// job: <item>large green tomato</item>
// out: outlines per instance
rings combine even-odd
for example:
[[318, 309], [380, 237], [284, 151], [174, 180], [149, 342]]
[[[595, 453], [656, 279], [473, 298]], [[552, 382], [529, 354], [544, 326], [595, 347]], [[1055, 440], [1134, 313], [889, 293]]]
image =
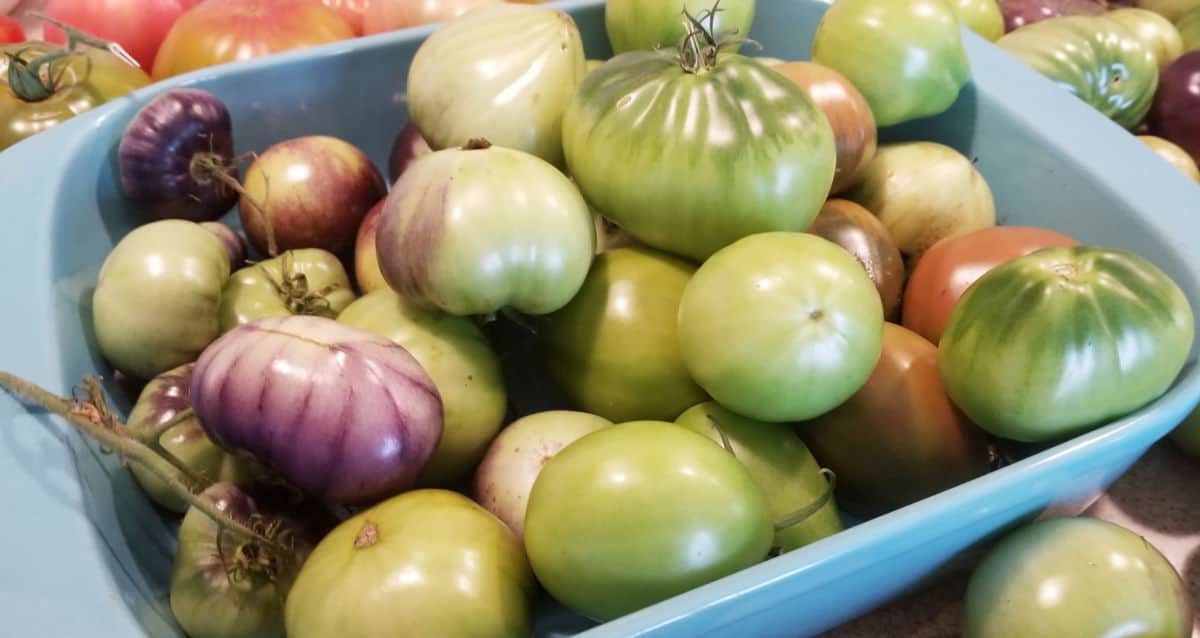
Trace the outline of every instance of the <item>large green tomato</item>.
[[230, 273], [230, 260], [225, 247], [215, 234], [196, 223], [183, 220], [160, 220], [137, 227], [122, 238], [103, 262], [93, 296], [93, 324], [101, 353], [113, 367], [134, 378], [148, 380], [165, 371], [195, 360], [203, 349], [220, 335], [218, 313], [222, 288]]
[[833, 487], [827, 480], [809, 449], [790, 427], [748, 419], [710, 401], [690, 408], [676, 419], [677, 424], [701, 434], [722, 445], [728, 442], [731, 452], [748, 470], [762, 489], [776, 525], [775, 546], [784, 553], [842, 531], [843, 524], [831, 491]]
[[948, 0], [949, 5], [962, 25], [970, 29], [985, 39], [994, 42], [1004, 35], [1005, 31], [1003, 15], [997, 0]]
[[317, 248], [287, 250], [278, 256], [243, 268], [233, 273], [222, 291], [220, 310], [221, 331], [225, 332], [237, 326], [264, 317], [300, 314], [334, 318], [356, 298], [348, 276], [340, 260], [330, 252]]
[[781, 422], [809, 419], [829, 411], [853, 395], [867, 381], [881, 352], [884, 319], [881, 299], [865, 270], [847, 250], [814, 234], [764, 233], [744, 238], [714, 255], [697, 271], [683, 293], [678, 317], [680, 341], [685, 364], [694, 378], [717, 402], [740, 414], [762, 421]]
[[705, 437], [668, 422], [640, 421], [604, 427], [571, 443], [545, 465], [532, 487], [525, 522], [525, 547], [537, 579], [554, 598], [576, 612], [603, 622], [622, 616], [756, 564], [766, 558], [772, 544], [773, 528], [765, 498], [751, 474], [727, 451]]
[[1070, 636], [1170, 638], [1192, 637], [1193, 614], [1188, 592], [1175, 567], [1152, 545], [1133, 531], [1109, 522], [1091, 518], [1053, 518], [1027, 524], [1001, 539], [983, 558], [970, 577], [965, 600], [963, 638], [1062, 638]]
[[954, 103], [970, 75], [969, 63], [962, 45], [958, 19], [950, 5], [940, 0], [837, 0], [824, 14], [814, 35], [812, 61], [833, 68], [846, 76], [867, 99], [879, 127], [883, 127], [942, 113]]
[[584, 411], [618, 422], [643, 419], [669, 420], [707, 397], [689, 376], [680, 352], [676, 319], [680, 298], [695, 269], [690, 263], [652, 249], [633, 245], [609, 250], [596, 258], [581, 290], [565, 308], [546, 316], [539, 332], [545, 350], [548, 373]]
[[1195, 338], [1193, 312], [1183, 292], [1165, 273], [1140, 256], [1116, 248], [1082, 246], [1046, 248], [1011, 260], [988, 271], [966, 290], [950, 315], [939, 343], [939, 369], [948, 394], [973, 422], [996, 436], [1024, 442], [1047, 442], [1075, 435], [1142, 407], [1165, 392], [1181, 370]]
[[523, 637], [531, 634], [535, 583], [520, 543], [503, 522], [466, 497], [451, 491], [426, 489], [406, 492], [382, 502], [344, 521], [320, 542], [304, 564], [286, 600], [285, 621], [288, 638], [367, 638], [435, 635], [439, 638]]
[[1104, 16], [1060, 16], [1030, 24], [1009, 33], [997, 41], [997, 45], [1044, 76], [1073, 94], [1125, 128], [1132, 128], [1141, 122], [1150, 108], [1159, 78], [1159, 68], [1154, 54], [1127, 26]]
[[[605, 28], [614, 53], [621, 53], [636, 50], [672, 49], [678, 46], [687, 33], [683, 14], [685, 10], [694, 17], [701, 18], [704, 12], [713, 8], [713, 0], [611, 0], [605, 4]], [[736, 30], [736, 34], [741, 37], [748, 37], [755, 16], [756, 0], [726, 0], [719, 5], [719, 11], [712, 17], [711, 28], [714, 33]], [[703, 19], [704, 27], [710, 27], [709, 20]]]
[[448, 486], [467, 476], [484, 455], [491, 441], [503, 425], [507, 407], [507, 395], [499, 359], [479, 327], [469, 319], [420, 308], [386, 287], [364, 296], [349, 305], [337, 319], [341, 322], [388, 338], [407, 349], [431, 377], [442, 399], [444, 415], [444, 429], [439, 445], [418, 480], [418, 484]]
[[569, 169], [590, 204], [642, 243], [700, 261], [737, 239], [757, 232], [806, 229], [818, 213], [831, 188], [836, 161], [833, 132], [826, 117], [798, 85], [756, 60], [735, 54], [681, 61], [675, 51], [636, 51], [618, 55], [586, 76], [564, 116], [564, 148]]

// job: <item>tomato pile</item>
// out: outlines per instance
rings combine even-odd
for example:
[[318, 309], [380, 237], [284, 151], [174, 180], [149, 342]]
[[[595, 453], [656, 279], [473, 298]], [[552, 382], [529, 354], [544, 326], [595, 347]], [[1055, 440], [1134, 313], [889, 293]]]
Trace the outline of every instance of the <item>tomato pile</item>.
[[[408, 72], [409, 123], [396, 136], [385, 172], [350, 141], [313, 132], [238, 157], [229, 111], [217, 96], [197, 88], [163, 90], [129, 121], [113, 163], [123, 196], [142, 222], [116, 244], [99, 271], [90, 316], [100, 354], [116, 373], [143, 385], [126, 423], [118, 425], [94, 379], [84, 382], [86, 398], [58, 399], [7, 375], [2, 384], [53, 409], [123, 457], [151, 499], [182, 518], [169, 596], [176, 620], [194, 638], [256, 636], [527, 636], [543, 595], [596, 622], [614, 619], [844, 530], [843, 516], [875, 517], [981, 476], [1006, 463], [1011, 443], [1053, 445], [1142, 408], [1166, 392], [1182, 369], [1194, 339], [1194, 312], [1179, 286], [1148, 257], [1040, 228], [997, 225], [997, 203], [985, 177], [962, 150], [929, 140], [879, 143], [878, 128], [943, 113], [971, 77], [959, 20], [1000, 37], [1001, 14], [977, 3], [933, 0], [837, 0], [821, 20], [808, 61], [756, 58], [741, 52], [755, 12], [752, 0], [678, 14], [648, 0], [612, 0], [604, 16], [613, 58], [588, 61], [573, 18], [549, 6], [496, 2], [460, 12], [422, 42]], [[1005, 619], [1029, 617], [998, 570], [1049, 544], [1118, 543], [1147, 573], [1144, 590], [1181, 591], [1179, 576], [1119, 533], [1082, 524], [1030, 529], [983, 565], [969, 593], [966, 636], [1035, 635]], [[1091, 620], [1094, 634], [1132, 623], [1190, 623], [1185, 597], [1147, 597]], [[154, 70], [211, 63], [174, 53], [192, 49], [174, 29], [158, 51]], [[530, 387], [563, 395], [555, 409], [518, 410], [515, 394]], [[371, 4], [361, 28], [410, 19]], [[209, 0], [178, 19], [206, 21], [231, 0]], [[513, 374], [512, 357], [533, 357], [536, 369]]]

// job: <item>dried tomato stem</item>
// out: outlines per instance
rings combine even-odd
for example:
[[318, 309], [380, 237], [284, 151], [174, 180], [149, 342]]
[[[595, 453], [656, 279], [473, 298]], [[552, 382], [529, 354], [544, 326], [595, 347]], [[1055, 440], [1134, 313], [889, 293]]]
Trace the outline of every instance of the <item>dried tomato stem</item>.
[[202, 176], [219, 181], [239, 195], [253, 207], [266, 231], [269, 257], [278, 257], [278, 247], [272, 223], [266, 211], [265, 205], [249, 194], [240, 182], [229, 174], [230, 165], [222, 159], [219, 155], [207, 153], [198, 153], [193, 158], [190, 166], [193, 175]]
[[801, 523], [813, 515], [831, 501], [836, 485], [836, 474], [827, 468], [823, 468], [819, 471], [826, 479], [826, 488], [819, 497], [807, 505], [785, 516], [773, 524], [777, 532]]

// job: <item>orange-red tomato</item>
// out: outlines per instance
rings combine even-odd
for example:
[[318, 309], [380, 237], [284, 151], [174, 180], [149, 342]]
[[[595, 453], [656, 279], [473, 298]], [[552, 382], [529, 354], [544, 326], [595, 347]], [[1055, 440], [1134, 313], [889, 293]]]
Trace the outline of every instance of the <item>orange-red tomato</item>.
[[323, 4], [337, 11], [350, 25], [357, 35], [362, 35], [363, 31], [363, 20], [365, 13], [374, 0], [322, 0]]
[[364, 35], [369, 35], [431, 23], [446, 21], [476, 7], [502, 0], [371, 0], [364, 15], [363, 28]]
[[[48, 0], [43, 10], [45, 14], [92, 35], [119, 43], [145, 70], [149, 71], [162, 41], [179, 16], [200, 2], [200, 0]], [[65, 34], [58, 27], [48, 24], [44, 28], [44, 39], [56, 43], [66, 43]]]
[[152, 78], [158, 80], [218, 64], [246, 60], [289, 50], [353, 38], [355, 34], [350, 25], [335, 11], [315, 0], [208, 0], [181, 15], [165, 38], [154, 62]]
[[1057, 232], [1042, 228], [1022, 226], [995, 226], [941, 240], [924, 253], [910, 275], [903, 299], [901, 323], [937, 345], [950, 314], [958, 300], [970, 285], [985, 273], [1001, 263], [1046, 247], [1076, 245], [1076, 240]]

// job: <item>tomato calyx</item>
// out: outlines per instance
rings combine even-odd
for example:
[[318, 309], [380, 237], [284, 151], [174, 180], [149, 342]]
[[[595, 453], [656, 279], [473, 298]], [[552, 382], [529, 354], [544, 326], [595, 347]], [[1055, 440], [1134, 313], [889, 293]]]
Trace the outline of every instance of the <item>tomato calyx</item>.
[[467, 141], [467, 143], [460, 149], [465, 151], [478, 150], [485, 150], [491, 148], [492, 144], [490, 141], [485, 138], [472, 138]]
[[754, 42], [748, 38], [736, 37], [739, 31], [736, 27], [719, 32], [714, 31], [716, 15], [722, 10], [718, 0], [711, 9], [706, 9], [697, 16], [692, 16], [686, 7], [681, 11], [686, 33], [677, 46], [678, 61], [681, 67], [686, 73], [699, 74], [712, 70], [717, 65], [718, 57], [722, 50], [729, 47], [736, 47], [747, 42]]
[[263, 268], [265, 276], [292, 314], [312, 315], [335, 318], [337, 313], [333, 310], [327, 296], [342, 287], [335, 283], [314, 291], [309, 290], [306, 274], [295, 272], [292, 254], [289, 250], [281, 256], [282, 264], [281, 277], [277, 278]]
[[136, 60], [116, 42], [95, 37], [39, 12], [29, 12], [33, 16], [59, 27], [68, 37], [65, 45], [29, 59], [23, 57], [35, 47], [24, 47], [14, 53], [6, 52], [8, 63], [7, 83], [14, 96], [26, 102], [39, 102], [50, 98], [61, 89], [66, 70], [64, 62], [83, 54], [80, 45], [108, 51], [124, 62], [136, 68], [140, 67]]

